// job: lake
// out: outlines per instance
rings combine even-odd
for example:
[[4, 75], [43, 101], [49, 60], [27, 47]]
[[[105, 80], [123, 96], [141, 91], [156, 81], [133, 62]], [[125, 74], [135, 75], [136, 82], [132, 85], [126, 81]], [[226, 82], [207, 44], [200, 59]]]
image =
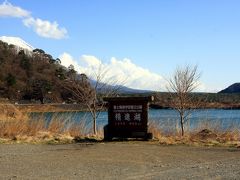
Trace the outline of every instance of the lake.
[[[186, 128], [189, 129], [193, 129], [214, 128], [223, 129], [223, 130], [236, 128], [240, 129], [240, 110], [234, 110], [212, 109], [206, 109], [202, 110], [196, 110], [192, 112], [188, 122], [187, 121]], [[149, 123], [154, 122], [155, 126], [157, 125], [158, 127], [166, 132], [170, 132], [174, 131], [180, 127], [178, 121], [179, 123], [179, 116], [175, 110], [169, 109], [149, 109]], [[31, 116], [34, 119], [39, 119], [39, 117], [44, 118], [48, 122], [54, 119], [59, 119], [64, 121], [85, 122], [86, 126], [91, 127], [91, 116], [89, 112], [48, 112], [44, 113], [32, 113]], [[97, 123], [100, 129], [101, 128], [108, 123], [108, 117], [107, 112], [101, 112], [97, 120]]]

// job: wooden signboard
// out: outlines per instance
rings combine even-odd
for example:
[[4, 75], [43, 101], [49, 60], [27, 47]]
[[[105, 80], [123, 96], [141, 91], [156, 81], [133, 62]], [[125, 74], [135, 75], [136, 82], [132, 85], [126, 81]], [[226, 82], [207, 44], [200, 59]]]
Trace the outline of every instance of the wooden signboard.
[[115, 137], [122, 138], [148, 138], [152, 135], [148, 133], [148, 103], [153, 100], [152, 96], [149, 97], [122, 97], [108, 98], [104, 98], [104, 100], [108, 102], [108, 123], [109, 124], [104, 127], [104, 138], [107, 139], [111, 139]]

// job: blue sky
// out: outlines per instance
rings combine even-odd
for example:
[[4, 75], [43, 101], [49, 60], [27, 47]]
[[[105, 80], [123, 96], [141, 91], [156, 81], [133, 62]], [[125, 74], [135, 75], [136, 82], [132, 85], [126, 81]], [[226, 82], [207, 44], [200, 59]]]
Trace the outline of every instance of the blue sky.
[[[145, 84], [146, 89], [163, 89], [164, 79], [171, 76], [177, 65], [183, 65], [187, 64], [198, 65], [199, 70], [202, 74], [201, 78], [202, 86], [200, 90], [213, 92], [219, 90], [239, 81], [240, 73], [239, 69], [240, 65], [240, 13], [239, 9], [240, 5], [240, 1], [226, 0], [168, 0], [121, 0], [117, 1], [111, 0], [96, 0], [88, 1], [79, 0], [71, 1], [63, 0], [59, 1], [39, 0], [30, 1], [22, 0], [9, 0], [6, 4], [12, 7], [17, 7], [29, 13], [22, 14], [18, 17], [6, 12], [4, 14], [0, 12], [0, 36], [16, 36], [21, 38], [33, 46], [42, 49], [56, 57], [61, 57], [67, 65], [67, 62], [74, 62], [80, 71], [87, 71], [89, 66], [100, 60], [107, 66], [111, 68], [115, 78], [126, 75], [128, 79], [127, 85], [133, 88], [138, 88], [143, 89]], [[50, 23], [50, 28], [42, 27], [39, 24], [46, 22]], [[0, 3], [3, 7], [4, 1], [0, 1]], [[55, 21], [59, 26], [53, 26]]]

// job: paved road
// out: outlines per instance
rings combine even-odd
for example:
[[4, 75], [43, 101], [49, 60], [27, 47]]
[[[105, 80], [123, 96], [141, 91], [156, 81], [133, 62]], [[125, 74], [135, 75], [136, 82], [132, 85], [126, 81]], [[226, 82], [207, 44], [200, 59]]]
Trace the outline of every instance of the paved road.
[[12, 145], [0, 144], [0, 179], [240, 179], [240, 148], [195, 147], [183, 146], [168, 146], [160, 145], [155, 142], [112, 142], [110, 143], [86, 143], [62, 145], [36, 145], [14, 144]]

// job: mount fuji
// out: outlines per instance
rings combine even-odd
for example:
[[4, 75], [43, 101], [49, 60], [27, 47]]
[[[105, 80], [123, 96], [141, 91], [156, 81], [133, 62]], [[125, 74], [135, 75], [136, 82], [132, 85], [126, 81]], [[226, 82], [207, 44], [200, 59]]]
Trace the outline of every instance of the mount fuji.
[[34, 49], [35, 48], [20, 38], [18, 37], [1, 36], [0, 36], [0, 40], [9, 44], [9, 45], [12, 44], [23, 49], [25, 49], [29, 51], [33, 51]]

